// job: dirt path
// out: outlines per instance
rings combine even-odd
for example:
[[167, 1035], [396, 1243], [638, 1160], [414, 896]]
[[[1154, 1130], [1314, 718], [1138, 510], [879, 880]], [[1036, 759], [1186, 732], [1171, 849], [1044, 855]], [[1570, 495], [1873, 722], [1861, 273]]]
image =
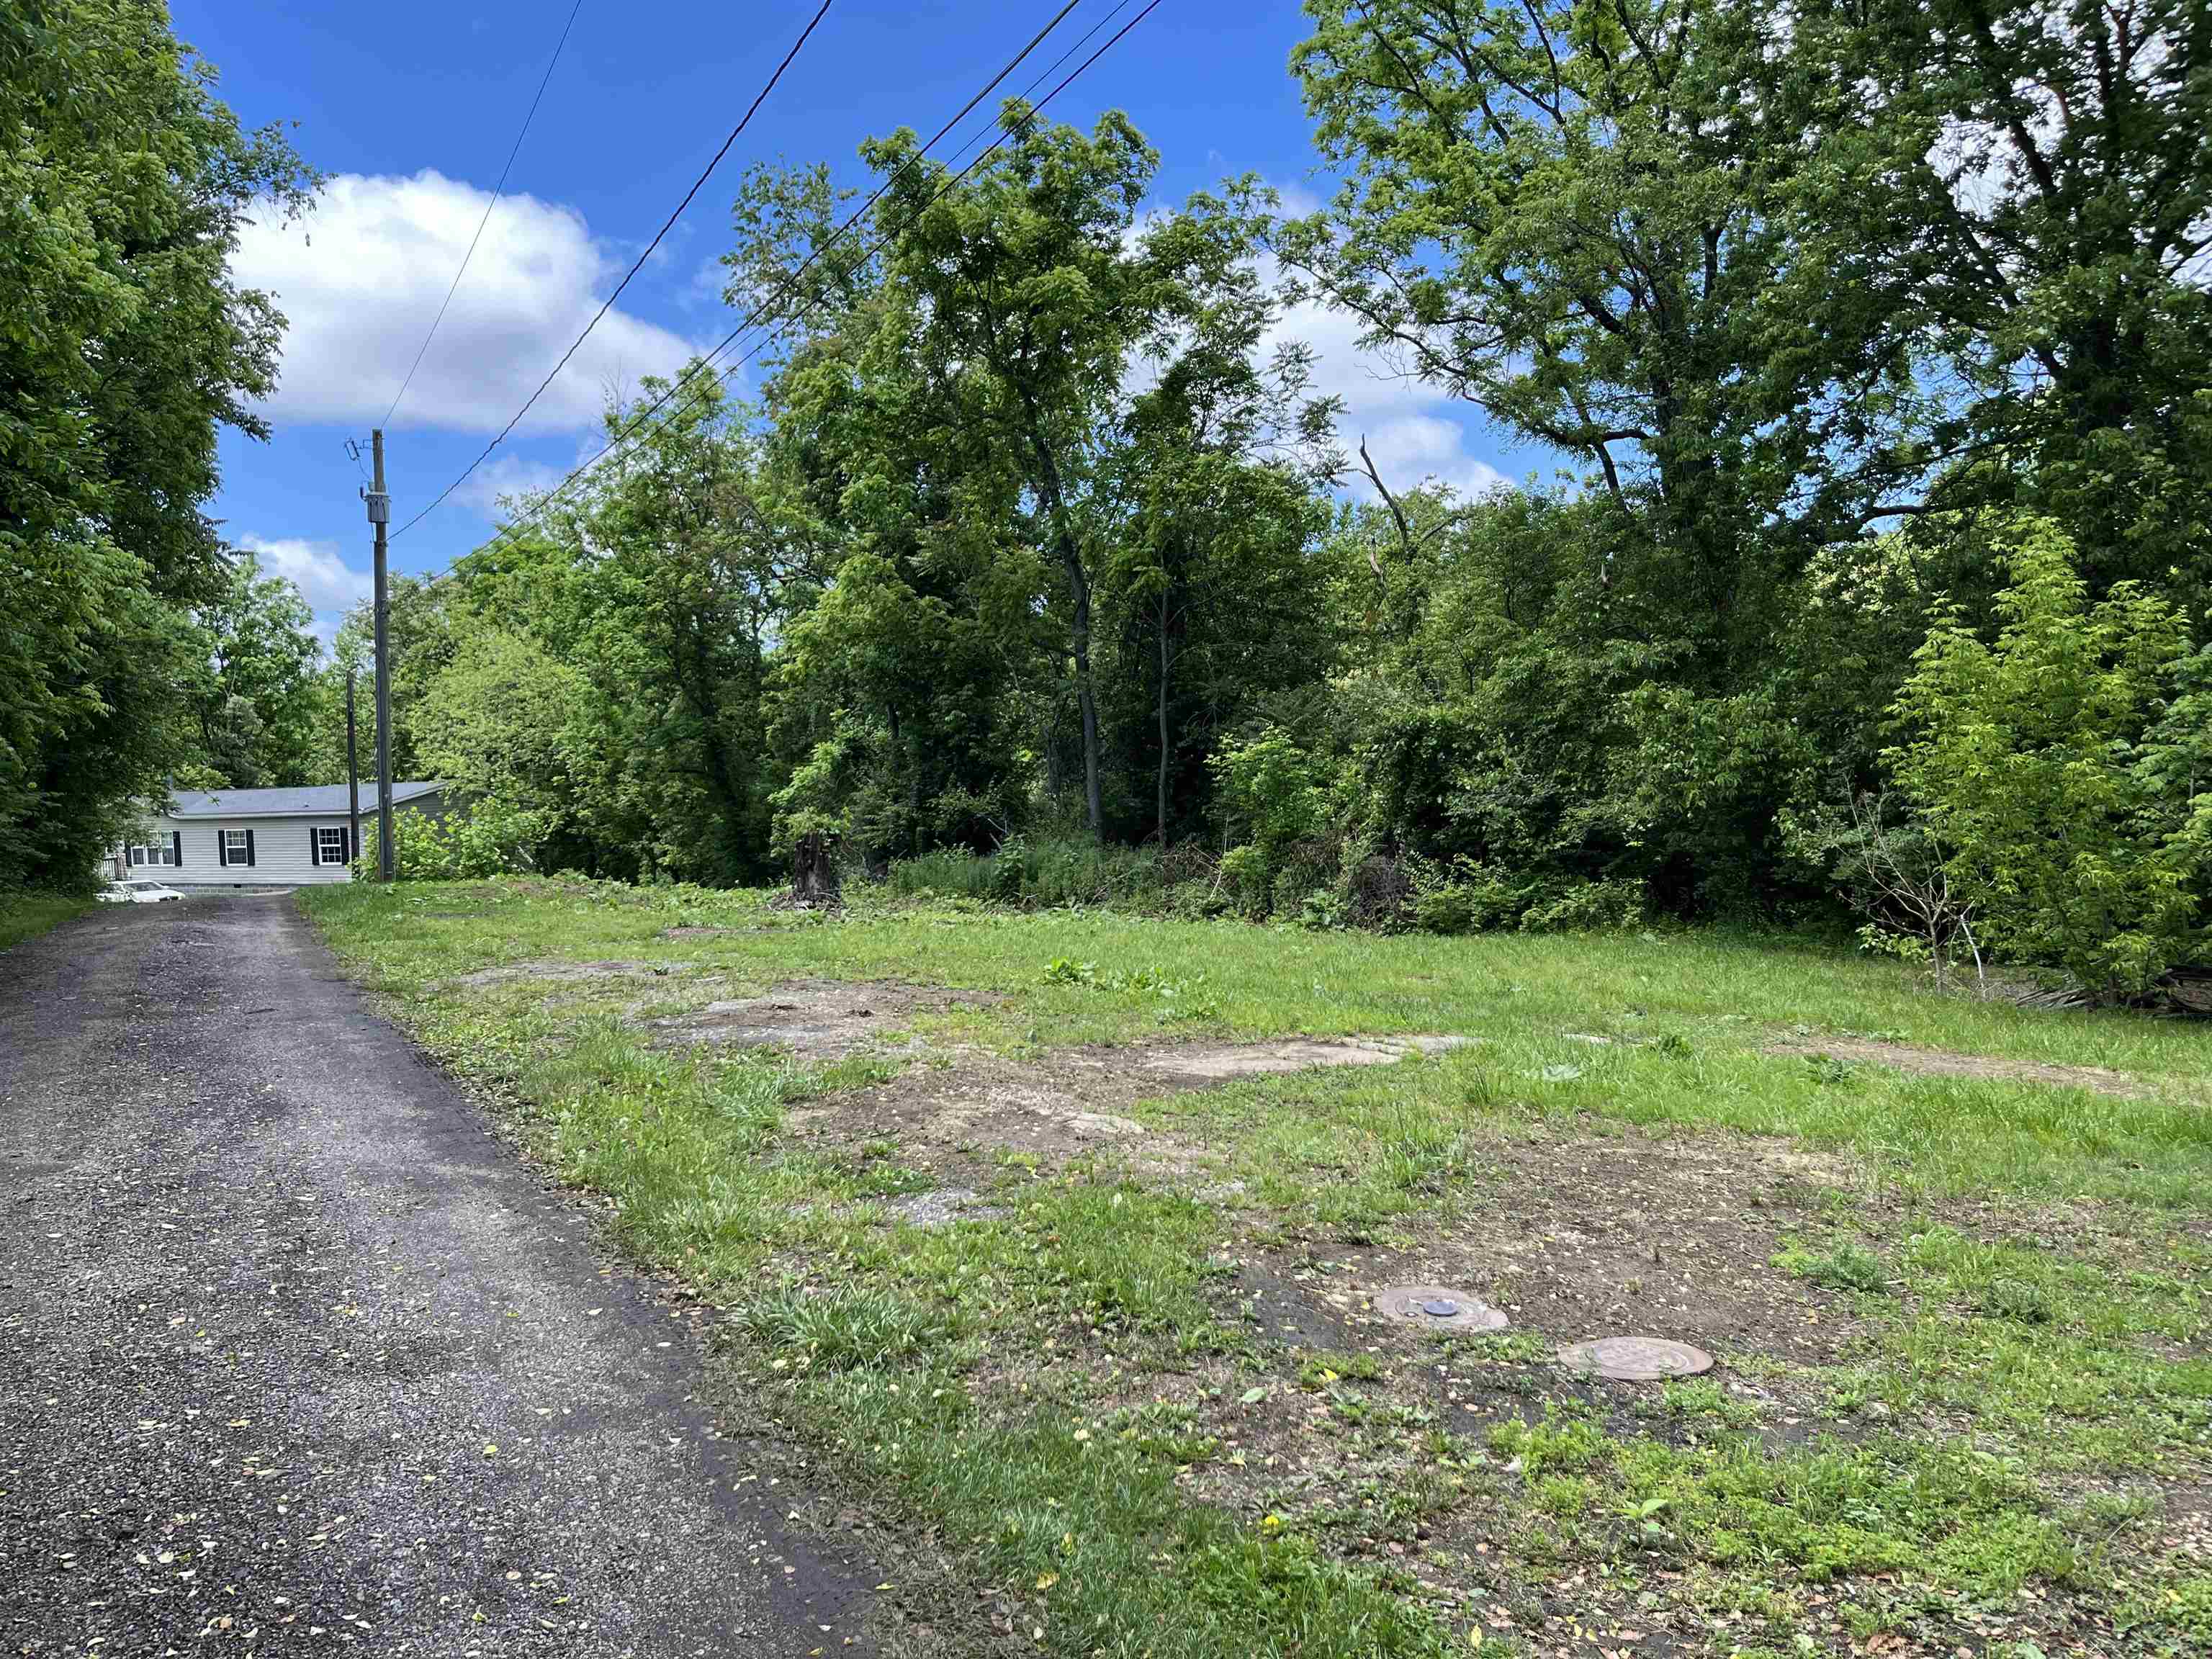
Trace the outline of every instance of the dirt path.
[[721, 1438], [695, 1346], [647, 1282], [601, 1259], [574, 1204], [542, 1188], [493, 1140], [479, 1112], [364, 1006], [286, 897], [219, 896], [90, 916], [0, 957], [0, 1653], [222, 1651], [496, 1655], [871, 1654], [880, 1567], [849, 1547], [811, 1546], [784, 1517], [811, 1503], [787, 1448]]

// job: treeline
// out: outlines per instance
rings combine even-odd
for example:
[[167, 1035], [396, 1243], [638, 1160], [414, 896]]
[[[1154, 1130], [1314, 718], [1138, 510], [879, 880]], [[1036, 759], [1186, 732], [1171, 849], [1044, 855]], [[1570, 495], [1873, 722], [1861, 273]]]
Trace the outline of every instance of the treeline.
[[[1871, 945], [1950, 965], [1995, 957], [2050, 966], [2096, 994], [2136, 994], [2212, 951], [2212, 11], [2197, 0], [1692, 0], [1498, 4], [1316, 0], [1294, 63], [1334, 197], [1315, 214], [1286, 217], [1256, 180], [1164, 204], [1152, 149], [1119, 114], [1082, 131], [1009, 105], [1000, 148], [958, 179], [902, 131], [863, 147], [878, 194], [850, 237], [826, 167], [756, 171], [736, 203], [726, 299], [793, 319], [738, 404], [707, 370], [608, 411], [616, 453], [572, 492], [533, 503], [440, 582], [400, 584], [393, 615], [398, 770], [462, 782], [477, 809], [413, 851], [428, 868], [512, 864], [715, 884], [773, 879], [798, 836], [830, 834], [854, 867], [1024, 898], [1135, 885], [1255, 915], [1432, 927], [1596, 926], [1659, 915], [1856, 918]], [[0, 343], [53, 381], [55, 455], [6, 473], [11, 541], [49, 587], [0, 595], [46, 679], [7, 677], [0, 813], [16, 879], [80, 842], [98, 793], [163, 754], [237, 782], [337, 776], [336, 674], [285, 659], [284, 592], [213, 558], [200, 441], [122, 445], [169, 384], [106, 386], [122, 348], [47, 354], [33, 331]], [[1565, 460], [1559, 479], [1466, 501], [1376, 470], [1283, 324], [1302, 301], [1354, 315], [1381, 356]], [[215, 361], [184, 375], [172, 335], [143, 361], [198, 390], [198, 435], [265, 380], [274, 317], [206, 263], [248, 194], [297, 191], [297, 168], [272, 141], [240, 139], [173, 58], [183, 196]], [[14, 56], [9, 96], [45, 84], [48, 126], [75, 91]], [[67, 636], [70, 581], [101, 594], [100, 621]], [[93, 480], [81, 501], [41, 505], [36, 479]], [[149, 485], [124, 477], [117, 455], [184, 468]], [[167, 658], [180, 606], [204, 632]], [[103, 100], [68, 131], [125, 119]]]
[[295, 592], [254, 592], [258, 576], [230, 558], [204, 510], [215, 489], [217, 427], [262, 431], [250, 404], [272, 387], [282, 322], [267, 295], [236, 288], [226, 266], [246, 214], [295, 211], [313, 182], [279, 131], [245, 132], [212, 93], [212, 72], [178, 45], [153, 0], [13, 0], [0, 9], [0, 887], [83, 884], [135, 796], [172, 772], [216, 771], [256, 749], [279, 750], [312, 666], [313, 639], [269, 641], [231, 627], [274, 604], [306, 614]]
[[[1339, 193], [1310, 218], [1285, 220], [1250, 180], [1168, 209], [1152, 200], [1157, 157], [1121, 116], [1083, 132], [1008, 106], [1003, 148], [958, 184], [902, 131], [863, 150], [884, 193], [851, 239], [823, 168], [755, 173], [738, 204], [727, 299], [807, 309], [750, 406], [682, 386], [585, 493], [537, 509], [403, 607], [402, 727], [413, 763], [483, 793], [477, 845], [609, 875], [735, 883], [769, 877], [794, 836], [823, 830], [865, 866], [1020, 842], [1005, 889], [1042, 836], [1203, 850], [1208, 901], [1254, 913], [1461, 926], [1578, 925], [1645, 914], [1808, 915], [1852, 903], [1886, 949], [2056, 963], [2094, 991], [2136, 991], [2205, 950], [2212, 817], [2211, 514], [2212, 21], [2202, 4], [1876, 3], [1453, 5], [1312, 0], [1313, 34], [1293, 61]], [[1339, 447], [1303, 348], [1277, 343], [1286, 305], [1307, 296], [1352, 311], [1395, 362], [1574, 463], [1572, 482], [1465, 501], [1385, 477]], [[1355, 471], [1371, 474], [1373, 505], [1342, 504]]]

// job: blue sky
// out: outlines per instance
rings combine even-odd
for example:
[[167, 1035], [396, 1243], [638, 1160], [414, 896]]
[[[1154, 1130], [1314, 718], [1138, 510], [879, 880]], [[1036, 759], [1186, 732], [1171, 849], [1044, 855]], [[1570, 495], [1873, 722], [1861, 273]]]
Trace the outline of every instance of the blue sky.
[[[452, 278], [568, 13], [568, 0], [392, 0], [376, 7], [270, 0], [172, 0], [177, 34], [220, 68], [222, 94], [245, 122], [295, 121], [295, 143], [331, 185], [305, 222], [256, 226], [235, 262], [241, 279], [275, 290], [291, 320], [268, 444], [226, 434], [217, 515], [230, 538], [301, 584], [327, 629], [366, 586], [369, 537], [345, 444], [380, 420]], [[539, 381], [676, 204], [820, 2], [586, 1], [468, 276], [386, 435], [397, 524], [459, 474]], [[550, 483], [593, 445], [604, 389], [671, 368], [732, 326], [713, 272], [741, 170], [757, 160], [828, 161], [848, 183], [861, 181], [858, 142], [902, 125], [933, 132], [1059, 5], [836, 0], [821, 26], [682, 221], [523, 426], [464, 489], [392, 547], [396, 569], [438, 570], [490, 533], [499, 489]], [[1086, 124], [1109, 106], [1125, 109], [1162, 154], [1161, 202], [1250, 169], [1295, 195], [1322, 192], [1288, 54], [1304, 30], [1296, 5], [1168, 0], [1053, 104], [1054, 115]], [[1322, 351], [1324, 383], [1351, 402], [1346, 434], [1365, 434], [1394, 484], [1431, 475], [1468, 489], [1532, 465], [1469, 411], [1363, 357], [1348, 320], [1306, 309], [1285, 324]], [[1022, 85], [1115, 3], [1085, 0], [1008, 85]]]

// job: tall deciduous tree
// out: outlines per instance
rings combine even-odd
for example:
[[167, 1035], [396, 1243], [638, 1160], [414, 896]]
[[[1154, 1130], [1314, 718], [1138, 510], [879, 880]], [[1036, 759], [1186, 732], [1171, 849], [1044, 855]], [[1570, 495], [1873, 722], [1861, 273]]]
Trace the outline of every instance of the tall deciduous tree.
[[155, 0], [21, 0], [0, 10], [0, 882], [82, 879], [131, 796], [151, 786], [179, 761], [177, 726], [161, 717], [189, 656], [179, 613], [221, 589], [219, 544], [202, 508], [215, 488], [216, 428], [263, 430], [250, 405], [273, 386], [280, 319], [269, 296], [237, 287], [227, 265], [247, 213], [289, 213], [303, 204], [311, 179], [278, 133], [245, 133], [212, 93], [213, 72], [176, 42]]
[[981, 473], [1012, 471], [1065, 582], [1066, 635], [1080, 726], [1087, 822], [1094, 836], [1103, 832], [1099, 711], [1092, 657], [1093, 588], [1100, 558], [1101, 434], [1109, 432], [1135, 347], [1158, 325], [1165, 298], [1162, 277], [1133, 238], [1138, 211], [1158, 159], [1123, 116], [1108, 114], [1091, 134], [1039, 122], [1017, 100], [1001, 113], [1007, 135], [999, 155], [958, 189], [946, 191], [947, 168], [921, 157], [916, 136], [904, 131], [863, 148], [890, 186], [878, 210], [889, 271], [919, 299], [917, 349], [938, 375], [945, 398], [940, 435]]
[[1980, 458], [1899, 493], [1893, 504], [1907, 510], [2019, 501], [2064, 523], [2094, 595], [2124, 580], [2180, 583], [2185, 601], [2201, 611], [2212, 593], [2212, 12], [2199, 0], [1802, 0], [1782, 13], [1741, 0], [1732, 10], [1759, 116], [1739, 139], [1749, 159], [1785, 151], [1803, 156], [1773, 222], [1796, 241], [1785, 305], [1811, 328], [1867, 335], [1877, 356], [1910, 356], [1939, 387], [1925, 453]]
[[313, 632], [313, 613], [295, 586], [283, 578], [264, 576], [251, 554], [237, 555], [222, 588], [196, 612], [200, 657], [179, 687], [199, 750], [193, 759], [216, 785], [238, 788], [328, 781], [314, 775], [317, 731], [325, 688], [315, 670], [320, 649]]

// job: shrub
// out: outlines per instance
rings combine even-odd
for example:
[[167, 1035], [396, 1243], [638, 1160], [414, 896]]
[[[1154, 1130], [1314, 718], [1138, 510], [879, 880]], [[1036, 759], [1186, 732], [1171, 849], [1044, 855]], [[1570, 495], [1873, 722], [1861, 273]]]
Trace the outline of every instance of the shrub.
[[996, 854], [983, 856], [951, 848], [893, 862], [886, 874], [887, 885], [894, 894], [912, 897], [933, 896], [1043, 908], [1063, 905], [1095, 905], [1156, 910], [1164, 903], [1165, 890], [1158, 853], [1153, 849], [1101, 846], [1086, 839], [1010, 837]]
[[1905, 739], [1886, 754], [1899, 783], [1942, 846], [1954, 884], [1978, 908], [1985, 939], [2016, 959], [2060, 969], [2092, 994], [2122, 997], [2147, 991], [2166, 969], [2207, 950], [2206, 889], [2212, 854], [2212, 654], [2187, 655], [2188, 622], [2182, 611], [2136, 585], [2123, 582], [2091, 606], [2069, 541], [2054, 526], [2032, 520], [2013, 533], [2006, 562], [2012, 584], [1996, 599], [2000, 627], [1995, 643], [1984, 642], [1954, 607], [1928, 635], [1895, 708]]
[[[394, 874], [397, 880], [449, 880], [480, 878], [534, 868], [529, 850], [544, 833], [537, 816], [485, 798], [438, 819], [413, 810], [398, 810], [393, 814]], [[364, 827], [364, 844], [354, 863], [356, 878], [372, 879], [377, 875], [378, 851], [374, 830]]]
[[1347, 918], [1352, 926], [1387, 930], [1404, 921], [1413, 891], [1413, 881], [1402, 860], [1378, 854], [1355, 860], [1346, 878]]
[[1249, 916], [1265, 915], [1271, 895], [1267, 859], [1262, 848], [1253, 845], [1238, 846], [1224, 855], [1220, 866], [1221, 880], [1234, 908]]
[[1568, 887], [1540, 903], [1530, 906], [1522, 915], [1520, 925], [1523, 931], [1547, 933], [1597, 932], [1620, 931], [1639, 925], [1643, 919], [1644, 894], [1643, 884], [1628, 878], [1582, 883]]
[[1253, 917], [1295, 911], [1306, 896], [1333, 879], [1335, 863], [1321, 838], [1326, 827], [1326, 803], [1313, 759], [1285, 733], [1272, 726], [1259, 738], [1226, 745], [1212, 761], [1225, 811], [1247, 838], [1224, 858], [1223, 875], [1234, 890], [1237, 908]]
[[1464, 884], [1455, 884], [1419, 895], [1413, 903], [1413, 925], [1424, 932], [1448, 936], [1466, 933], [1474, 928], [1475, 902], [1471, 890]]

